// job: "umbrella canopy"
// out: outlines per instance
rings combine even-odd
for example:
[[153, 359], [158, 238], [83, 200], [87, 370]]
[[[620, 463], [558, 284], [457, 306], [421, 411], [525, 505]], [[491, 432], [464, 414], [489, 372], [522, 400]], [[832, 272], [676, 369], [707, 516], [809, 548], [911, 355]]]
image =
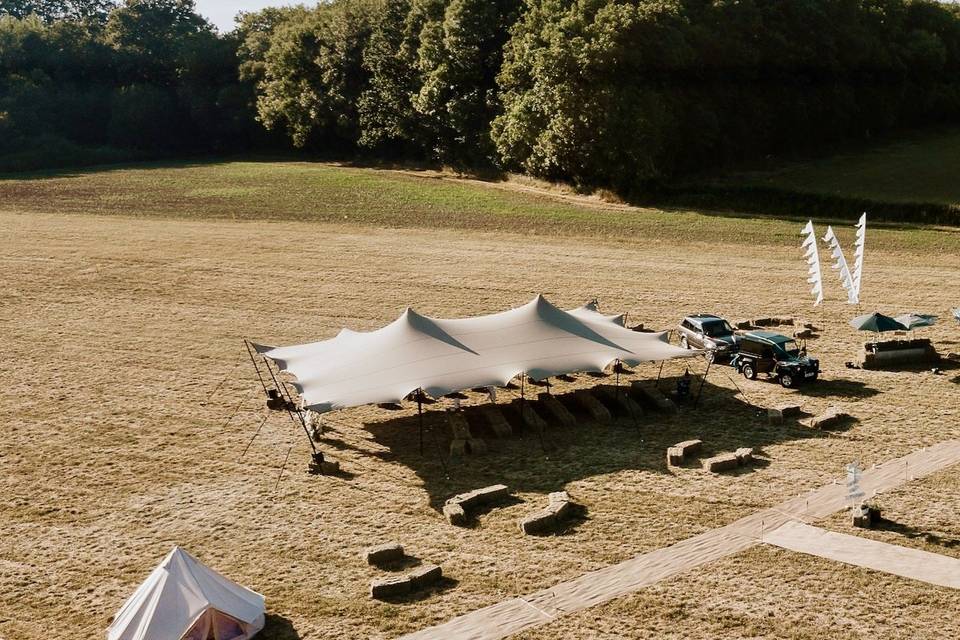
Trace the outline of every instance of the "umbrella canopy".
[[960, 308], [952, 310], [952, 312], [955, 318], [959, 321], [960, 321]]
[[907, 330], [908, 327], [892, 317], [886, 316], [877, 312], [857, 317], [850, 321], [850, 325], [856, 329], [863, 331], [880, 332], [884, 332], [902, 330]]
[[936, 315], [912, 313], [897, 315], [894, 319], [902, 324], [910, 330], [920, 327], [927, 327], [936, 324], [937, 319]]

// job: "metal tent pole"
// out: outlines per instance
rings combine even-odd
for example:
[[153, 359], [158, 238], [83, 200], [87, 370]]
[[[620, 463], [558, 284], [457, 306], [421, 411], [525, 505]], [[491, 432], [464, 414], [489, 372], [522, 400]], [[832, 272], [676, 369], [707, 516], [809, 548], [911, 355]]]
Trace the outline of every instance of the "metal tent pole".
[[707, 367], [703, 377], [699, 388], [697, 397], [694, 404], [695, 409], [698, 406], [699, 402], [705, 382], [706, 378], [709, 373], [710, 368], [712, 364], [713, 359], [707, 359]]
[[421, 457], [423, 454], [423, 442], [424, 430], [422, 406], [423, 391], [421, 387], [417, 393], [417, 403], [419, 427], [419, 450]]
[[244, 338], [243, 341], [245, 345], [251, 360], [255, 368], [259, 381], [260, 381], [266, 396], [269, 397], [269, 394], [267, 390], [266, 386], [254, 357], [253, 353], [250, 347], [249, 341]]

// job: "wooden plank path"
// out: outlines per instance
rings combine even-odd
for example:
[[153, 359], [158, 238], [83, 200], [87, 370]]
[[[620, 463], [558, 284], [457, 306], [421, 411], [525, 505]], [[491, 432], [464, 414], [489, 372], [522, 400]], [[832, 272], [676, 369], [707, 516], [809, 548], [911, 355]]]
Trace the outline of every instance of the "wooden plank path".
[[[403, 640], [497, 640], [551, 621], [559, 616], [607, 602], [673, 576], [750, 548], [761, 542], [765, 531], [770, 532], [791, 521], [807, 522], [827, 517], [847, 506], [845, 481], [836, 481], [809, 493], [748, 516], [729, 525], [709, 531], [671, 546], [655, 550], [526, 596], [510, 599], [460, 616], [445, 623], [403, 636]], [[950, 440], [884, 463], [863, 472], [859, 485], [868, 496], [895, 488], [911, 480], [924, 477], [960, 462], [960, 440]]]
[[825, 530], [792, 520], [764, 536], [764, 542], [786, 549], [852, 565], [863, 567], [950, 588], [960, 588], [960, 559], [915, 549]]

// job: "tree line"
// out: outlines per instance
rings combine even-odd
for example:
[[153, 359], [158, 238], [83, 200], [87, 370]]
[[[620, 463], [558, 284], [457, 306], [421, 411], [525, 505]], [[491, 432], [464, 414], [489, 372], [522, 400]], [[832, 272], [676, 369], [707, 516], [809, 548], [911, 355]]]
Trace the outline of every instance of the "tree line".
[[307, 152], [440, 162], [466, 168], [490, 167], [628, 192], [645, 184], [719, 166], [811, 150], [844, 140], [866, 138], [894, 128], [960, 121], [960, 7], [928, 0], [332, 0], [313, 7], [273, 8], [241, 16], [234, 31], [220, 35], [196, 15], [192, 0], [127, 0], [119, 6], [107, 0], [0, 0], [0, 85], [0, 155], [30, 152], [38, 136], [55, 137], [67, 144], [142, 152], [211, 152], [288, 145]]

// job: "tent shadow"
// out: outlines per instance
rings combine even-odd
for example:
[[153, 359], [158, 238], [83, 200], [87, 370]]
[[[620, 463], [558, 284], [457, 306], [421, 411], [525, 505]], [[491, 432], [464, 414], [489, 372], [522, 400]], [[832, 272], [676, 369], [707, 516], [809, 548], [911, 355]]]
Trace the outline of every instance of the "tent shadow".
[[290, 620], [278, 614], [272, 613], [268, 613], [265, 618], [265, 624], [263, 629], [257, 636], [261, 638], [273, 640], [300, 640], [301, 636], [296, 630]]
[[[738, 391], [706, 381], [700, 393], [700, 379], [693, 380], [691, 398], [674, 414], [656, 411], [636, 395], [632, 396], [644, 409], [642, 415], [629, 416], [611, 402], [609, 396], [598, 391], [594, 394], [615, 416], [611, 422], [604, 424], [591, 420], [568, 393], [553, 395], [574, 412], [576, 426], [564, 426], [547, 418], [547, 411], [538, 411], [548, 422], [542, 430], [529, 426], [520, 429], [519, 412], [512, 402], [497, 404], [513, 427], [513, 436], [497, 438], [483, 420], [480, 405], [487, 403], [486, 395], [470, 392], [462, 407], [474, 437], [484, 439], [487, 452], [450, 457], [449, 453], [452, 434], [444, 411], [423, 411], [423, 450], [421, 454], [416, 407], [408, 405], [404, 415], [385, 411], [382, 419], [366, 420], [362, 425], [372, 436], [370, 452], [353, 447], [343, 453], [364, 456], [366, 460], [340, 462], [348, 470], [356, 466], [360, 479], [365, 473], [364, 469], [388, 460], [413, 470], [428, 495], [430, 507], [439, 512], [450, 496], [501, 482], [515, 492], [546, 494], [563, 489], [573, 481], [624, 470], [637, 470], [672, 475], [665, 458], [666, 448], [687, 439], [704, 440], [704, 457], [745, 447], [760, 449], [780, 442], [829, 437], [831, 433], [810, 429], [794, 421], [769, 425], [765, 410], [748, 403]], [[659, 385], [664, 392], [675, 388], [678, 377], [664, 377]], [[621, 379], [625, 392], [631, 380]], [[333, 430], [349, 428], [341, 422]], [[757, 470], [765, 464], [758, 461]]]

